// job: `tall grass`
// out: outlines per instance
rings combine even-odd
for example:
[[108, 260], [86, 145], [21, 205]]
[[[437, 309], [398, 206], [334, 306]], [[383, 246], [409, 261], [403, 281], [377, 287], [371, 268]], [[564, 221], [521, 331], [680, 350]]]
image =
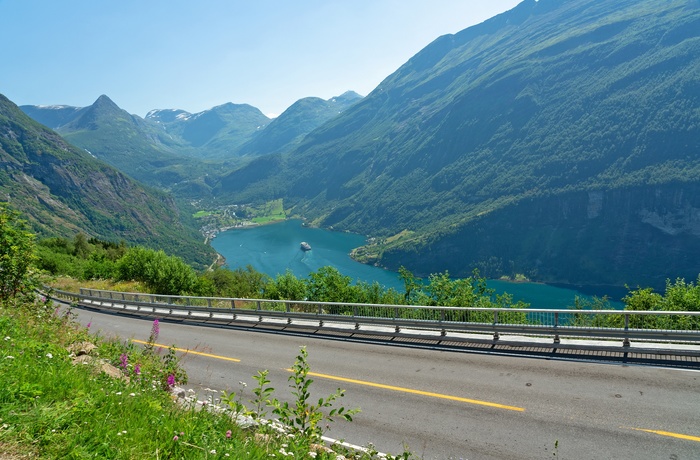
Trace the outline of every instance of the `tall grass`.
[[[71, 319], [71, 312], [61, 313], [43, 298], [31, 303], [0, 303], [0, 452], [30, 452], [34, 458], [63, 459], [201, 459], [228, 458], [244, 459], [293, 458], [336, 458], [336, 453], [316, 447], [319, 431], [307, 434], [298, 430], [272, 429], [273, 424], [261, 423], [245, 428], [233, 422], [230, 411], [203, 410], [187, 398], [176, 403], [169, 390], [171, 386], [187, 381], [172, 352], [158, 353], [152, 346], [140, 347], [131, 343], [97, 337]], [[265, 400], [250, 401], [259, 407], [270, 403], [274, 389], [267, 387], [261, 395]], [[75, 353], [89, 342], [98, 346], [86, 357], [76, 358]], [[118, 372], [110, 377], [102, 368], [110, 363]], [[375, 458], [372, 452], [354, 453], [355, 458]], [[152, 343], [158, 334], [156, 323], [147, 342]], [[237, 404], [235, 413], [249, 412], [243, 405]], [[298, 406], [300, 411], [319, 411], [313, 407]], [[304, 361], [295, 365], [305, 367], [305, 354], [300, 354]]]

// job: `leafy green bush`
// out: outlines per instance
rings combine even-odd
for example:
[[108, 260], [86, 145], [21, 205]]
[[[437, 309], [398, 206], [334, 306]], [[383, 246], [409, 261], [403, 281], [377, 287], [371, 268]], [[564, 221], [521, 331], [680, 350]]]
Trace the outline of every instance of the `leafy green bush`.
[[143, 282], [153, 293], [162, 294], [182, 295], [197, 292], [199, 284], [196, 272], [181, 259], [174, 256], [167, 256], [162, 250], [157, 251], [141, 247], [133, 247], [128, 250], [124, 256], [117, 263], [117, 280], [133, 280]]
[[218, 267], [201, 275], [200, 280], [200, 292], [204, 295], [240, 298], [259, 298], [270, 280], [268, 276], [255, 270], [252, 266], [249, 265], [244, 268], [237, 268], [233, 270]]
[[19, 213], [10, 209], [7, 205], [0, 203], [0, 301], [4, 301], [19, 294], [30, 290], [30, 269], [34, 260], [34, 235], [29, 232], [27, 223], [19, 217]]

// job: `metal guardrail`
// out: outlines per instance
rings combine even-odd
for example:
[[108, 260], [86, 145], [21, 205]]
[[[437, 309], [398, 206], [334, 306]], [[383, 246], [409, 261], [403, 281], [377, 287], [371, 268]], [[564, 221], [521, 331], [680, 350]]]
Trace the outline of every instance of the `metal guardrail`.
[[621, 340], [626, 348], [632, 340], [699, 344], [700, 340], [700, 312], [638, 311], [610, 310], [567, 310], [414, 306], [342, 303], [161, 295], [87, 289], [81, 288], [81, 294], [53, 290], [52, 295], [86, 307], [144, 316], [226, 325], [248, 325], [324, 329], [378, 333], [378, 327], [384, 328], [384, 335], [404, 335], [419, 331], [431, 331], [434, 335], [443, 337], [450, 333], [463, 333], [486, 334], [495, 344], [504, 334], [531, 337], [550, 337], [553, 344], [560, 344], [560, 337], [608, 340]]

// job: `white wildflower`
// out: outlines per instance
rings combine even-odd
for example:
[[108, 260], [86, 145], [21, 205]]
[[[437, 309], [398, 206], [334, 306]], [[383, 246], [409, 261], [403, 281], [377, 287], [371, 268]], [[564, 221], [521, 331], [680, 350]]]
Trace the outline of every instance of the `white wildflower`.
[[47, 357], [50, 359], [54, 357], [53, 356], [51, 353], [47, 353], [46, 356]]

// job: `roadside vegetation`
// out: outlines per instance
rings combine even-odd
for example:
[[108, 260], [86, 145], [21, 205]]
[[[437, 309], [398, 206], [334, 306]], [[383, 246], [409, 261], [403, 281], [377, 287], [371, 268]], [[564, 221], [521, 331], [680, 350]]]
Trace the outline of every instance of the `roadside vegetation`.
[[[252, 378], [258, 383], [250, 395], [223, 393], [220, 400], [197, 401], [195, 396], [173, 397], [173, 389], [187, 382], [187, 376], [178, 361], [174, 349], [162, 349], [157, 343], [160, 322], [155, 320], [145, 346], [138, 346], [133, 342], [99, 336], [74, 321], [72, 309], [59, 309], [36, 291], [43, 280], [34, 264], [34, 237], [17, 214], [2, 206], [0, 213], [0, 284], [2, 288], [0, 300], [0, 453], [6, 458], [89, 459], [199, 459], [232, 458], [240, 459], [297, 458], [377, 458], [377, 452], [369, 448], [357, 451], [335, 446], [339, 453], [321, 444], [321, 436], [333, 420], [351, 421], [358, 409], [348, 409], [338, 404], [344, 393], [341, 389], [328, 396], [312, 400], [307, 353], [303, 347], [295, 360], [289, 380], [293, 403], [279, 401], [267, 377], [267, 371], [260, 371]], [[101, 244], [86, 242], [87, 246], [100, 253], [106, 248]], [[399, 458], [411, 458], [409, 452]]]
[[[320, 436], [333, 419], [352, 420], [357, 410], [337, 406], [343, 390], [312, 402], [306, 350], [300, 349], [289, 380], [294, 403], [279, 402], [264, 370], [251, 377], [258, 383], [249, 395], [223, 393], [215, 406], [224, 410], [203, 409], [192, 396], [174, 402], [170, 389], [188, 381], [173, 350], [157, 347], [158, 324], [156, 320], [144, 347], [116, 338], [99, 337], [73, 321], [71, 309], [59, 309], [35, 290], [48, 282], [59, 289], [74, 290], [83, 285], [106, 289], [172, 294], [370, 303], [495, 307], [526, 307], [506, 294], [494, 296], [476, 270], [469, 278], [452, 279], [446, 271], [421, 280], [403, 267], [399, 272], [406, 288], [401, 292], [374, 284], [355, 283], [332, 267], [323, 267], [303, 280], [288, 272], [271, 279], [250, 267], [231, 269], [220, 268], [199, 273], [178, 258], [159, 251], [96, 240], [79, 234], [72, 239], [54, 238], [36, 242], [24, 219], [4, 205], [0, 208], [0, 451], [42, 458], [106, 458], [125, 459], [148, 458], [258, 458], [283, 457], [336, 458], [337, 453], [321, 447]], [[629, 310], [700, 311], [700, 277], [697, 282], [669, 281], [663, 295], [648, 288], [632, 289], [623, 301]], [[572, 307], [572, 319], [578, 324], [620, 327], [614, 314], [607, 325], [575, 312], [584, 308], [606, 308], [607, 299], [579, 300]], [[655, 327], [699, 329], [698, 320], [683, 315], [672, 318], [660, 317]], [[341, 452], [352, 458], [375, 458], [377, 453], [370, 449], [359, 452]], [[514, 312], [513, 320], [528, 321], [527, 315]]]

